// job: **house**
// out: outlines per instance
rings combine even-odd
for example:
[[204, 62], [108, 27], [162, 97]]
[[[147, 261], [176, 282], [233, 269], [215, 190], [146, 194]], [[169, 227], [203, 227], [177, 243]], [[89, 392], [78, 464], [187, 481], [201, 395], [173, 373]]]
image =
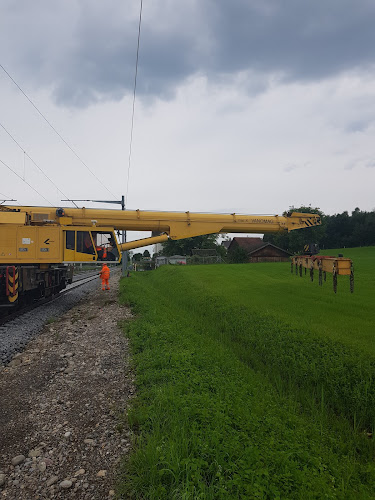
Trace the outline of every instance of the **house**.
[[169, 264], [177, 264], [181, 265], [182, 264], [186, 264], [186, 256], [175, 255], [173, 256], [168, 257], [168, 260]]
[[155, 266], [156, 268], [161, 266], [162, 265], [167, 265], [168, 263], [168, 257], [162, 256], [157, 256], [155, 259]]
[[181, 265], [186, 264], [187, 260], [186, 256], [183, 256], [175, 255], [170, 257], [162, 256], [157, 256], [155, 259], [155, 267], [159, 267], [162, 265], [172, 264], [176, 264]]
[[238, 248], [245, 250], [248, 256], [248, 262], [289, 262], [292, 254], [286, 250], [280, 248], [268, 242], [264, 242], [262, 238], [258, 237], [234, 237], [231, 242], [228, 248], [228, 253], [229, 255]]
[[230, 239], [228, 240], [224, 240], [221, 242], [221, 246], [223, 246], [227, 251], [229, 247], [232, 240]]

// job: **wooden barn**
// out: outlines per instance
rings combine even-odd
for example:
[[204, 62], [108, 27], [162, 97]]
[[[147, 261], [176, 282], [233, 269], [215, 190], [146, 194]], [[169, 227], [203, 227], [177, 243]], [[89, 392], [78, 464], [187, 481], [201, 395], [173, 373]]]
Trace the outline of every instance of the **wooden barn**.
[[241, 248], [247, 252], [248, 258], [248, 262], [254, 263], [255, 262], [289, 262], [290, 260], [291, 253], [272, 244], [264, 241], [259, 237], [234, 237], [230, 243], [228, 250], [228, 254], [235, 251], [237, 248]]

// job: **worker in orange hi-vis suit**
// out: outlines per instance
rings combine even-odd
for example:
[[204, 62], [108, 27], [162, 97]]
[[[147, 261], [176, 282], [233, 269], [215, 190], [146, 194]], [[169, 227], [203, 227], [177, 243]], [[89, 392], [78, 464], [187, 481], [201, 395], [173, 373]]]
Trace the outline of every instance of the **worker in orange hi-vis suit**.
[[104, 291], [105, 289], [110, 290], [109, 281], [110, 274], [110, 270], [107, 265], [107, 264], [104, 263], [102, 267], [102, 269], [99, 275], [102, 280], [102, 290]]

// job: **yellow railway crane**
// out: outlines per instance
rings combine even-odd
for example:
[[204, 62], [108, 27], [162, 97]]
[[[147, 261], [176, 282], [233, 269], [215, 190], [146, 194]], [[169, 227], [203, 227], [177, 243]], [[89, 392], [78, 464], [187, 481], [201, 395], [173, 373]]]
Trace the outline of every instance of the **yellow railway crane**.
[[[11, 305], [16, 303], [20, 297], [31, 298], [50, 295], [64, 288], [69, 278], [66, 264], [81, 262], [119, 262], [121, 258], [121, 251], [128, 250], [166, 241], [170, 238], [174, 240], [214, 233], [264, 233], [281, 232], [321, 225], [320, 215], [294, 212], [285, 216], [242, 215], [238, 214], [211, 214], [184, 212], [167, 212], [77, 208], [0, 206], [0, 305]], [[118, 243], [115, 230], [150, 231], [158, 235], [122, 244]]]

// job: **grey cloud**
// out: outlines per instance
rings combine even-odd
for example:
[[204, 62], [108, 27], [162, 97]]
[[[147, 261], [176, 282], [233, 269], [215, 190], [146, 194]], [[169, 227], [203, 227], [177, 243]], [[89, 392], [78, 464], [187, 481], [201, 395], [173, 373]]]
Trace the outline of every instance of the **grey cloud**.
[[351, 160], [345, 165], [344, 169], [347, 170], [352, 170], [354, 169], [363, 167], [368, 168], [375, 168], [375, 158], [357, 158], [352, 160]]
[[284, 172], [289, 173], [297, 169], [298, 167], [298, 166], [294, 164], [290, 164], [286, 166], [283, 169]]
[[308, 167], [311, 163], [312, 162], [308, 161], [301, 164], [291, 163], [290, 163], [283, 168], [283, 171], [286, 173], [290, 173], [296, 170], [306, 167]]
[[347, 124], [345, 130], [348, 132], [353, 133], [364, 132], [366, 128], [367, 130], [374, 120], [373, 118], [367, 118], [369, 119], [363, 118], [365, 119], [356, 120], [351, 122]]
[[[306, 0], [218, 0], [172, 2], [161, 0], [152, 3], [144, 2], [138, 78], [138, 95], [150, 98], [170, 99], [178, 86], [191, 76], [200, 74], [216, 82], [218, 78], [227, 82], [242, 72], [248, 78], [243, 87], [251, 96], [267, 88], [270, 75], [276, 75], [284, 81], [312, 81], [374, 65], [375, 31], [373, 27], [375, 4], [372, 0], [328, 0], [321, 2]], [[75, 106], [86, 106], [99, 100], [117, 100], [133, 91], [139, 3], [129, 1], [121, 3], [113, 0], [103, 2], [82, 0], [78, 1], [47, 2], [43, 0], [12, 2], [8, 0], [2, 8], [0, 27], [0, 43], [13, 47], [4, 61], [10, 72], [17, 74], [37, 87], [51, 88], [57, 102], [62, 105]]]

